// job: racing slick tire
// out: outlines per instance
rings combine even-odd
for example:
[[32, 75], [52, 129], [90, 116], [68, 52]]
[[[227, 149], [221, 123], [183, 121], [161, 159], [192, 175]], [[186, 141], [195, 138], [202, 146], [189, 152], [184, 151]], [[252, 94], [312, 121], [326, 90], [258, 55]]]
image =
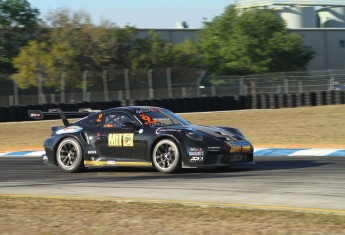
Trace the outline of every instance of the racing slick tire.
[[84, 164], [83, 158], [82, 149], [79, 143], [76, 139], [72, 138], [65, 138], [60, 142], [58, 146], [55, 154], [58, 165], [65, 171], [70, 172], [77, 172], [81, 171], [85, 169]]
[[173, 173], [177, 172], [181, 169], [182, 165], [181, 157], [179, 149], [176, 143], [173, 141], [169, 139], [163, 139], [158, 142], [155, 146], [152, 153], [152, 161], [156, 169], [161, 172], [166, 173]]

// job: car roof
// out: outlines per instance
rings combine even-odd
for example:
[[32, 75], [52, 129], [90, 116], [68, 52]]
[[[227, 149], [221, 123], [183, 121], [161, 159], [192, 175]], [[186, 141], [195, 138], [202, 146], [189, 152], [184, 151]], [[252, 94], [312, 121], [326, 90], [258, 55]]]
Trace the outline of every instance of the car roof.
[[107, 109], [100, 111], [103, 112], [120, 111], [122, 110], [123, 111], [125, 110], [135, 112], [136, 110], [149, 109], [164, 109], [160, 107], [148, 106], [125, 106], [123, 107], [119, 107]]

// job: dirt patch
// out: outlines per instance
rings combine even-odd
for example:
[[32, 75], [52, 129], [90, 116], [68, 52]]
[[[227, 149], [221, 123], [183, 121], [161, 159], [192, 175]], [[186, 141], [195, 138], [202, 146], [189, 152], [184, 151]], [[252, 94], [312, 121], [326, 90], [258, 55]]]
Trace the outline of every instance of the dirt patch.
[[0, 197], [1, 210], [0, 215], [0, 234], [129, 234], [256, 234], [345, 234], [345, 216], [318, 214], [310, 214], [294, 212], [236, 209], [232, 208], [226, 208], [191, 206], [186, 206], [178, 204], [167, 204], [131, 202], [123, 202], [88, 200], [69, 200], [63, 199], [29, 198]]

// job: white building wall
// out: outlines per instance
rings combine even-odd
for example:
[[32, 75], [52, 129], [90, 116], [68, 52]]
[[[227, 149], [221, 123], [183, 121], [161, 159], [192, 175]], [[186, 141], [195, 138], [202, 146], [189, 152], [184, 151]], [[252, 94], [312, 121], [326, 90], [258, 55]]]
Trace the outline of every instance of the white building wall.
[[345, 69], [345, 29], [322, 29], [318, 28], [316, 29], [290, 29], [290, 32], [299, 34], [302, 36], [304, 44], [313, 48], [316, 52], [314, 59], [310, 62], [308, 66], [308, 70], [317, 70], [340, 69]]

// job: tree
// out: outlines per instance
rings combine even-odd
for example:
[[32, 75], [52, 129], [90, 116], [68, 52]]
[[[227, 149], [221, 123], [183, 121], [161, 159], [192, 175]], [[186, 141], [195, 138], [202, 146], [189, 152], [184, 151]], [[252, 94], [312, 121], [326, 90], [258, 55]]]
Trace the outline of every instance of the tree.
[[[147, 69], [158, 68], [162, 68], [191, 65], [196, 64], [196, 59], [197, 50], [195, 44], [190, 41], [186, 41], [179, 45], [174, 45], [160, 38], [156, 32], [151, 31], [147, 37], [143, 38], [138, 36], [138, 32], [134, 27], [128, 26], [120, 28], [114, 24], [107, 21], [102, 21], [98, 26], [93, 24], [89, 14], [83, 11], [72, 12], [67, 9], [58, 9], [50, 13], [45, 27], [47, 28], [46, 33], [42, 33], [38, 39], [31, 41], [29, 45], [23, 48], [19, 55], [14, 59], [14, 65], [18, 72], [17, 76], [12, 76], [17, 82], [20, 87], [34, 86], [37, 79], [32, 76], [40, 71], [45, 85], [60, 88], [60, 78], [59, 73], [64, 72], [66, 84], [70, 87], [82, 87], [82, 72], [88, 71], [88, 84], [100, 84], [101, 78], [102, 70], [111, 70], [111, 71], [123, 69], [137, 70], [141, 73], [147, 74]], [[46, 61], [40, 61], [41, 55], [44, 55]], [[39, 69], [35, 68], [39, 65]]]
[[174, 66], [183, 67], [187, 67], [198, 68], [202, 67], [202, 65], [200, 59], [199, 50], [198, 52], [197, 44], [189, 39], [186, 39], [185, 41], [179, 44], [174, 45], [173, 58], [174, 56], [173, 60]]
[[24, 0], [0, 0], [0, 70], [9, 72], [14, 70], [13, 69], [11, 61], [14, 56], [18, 55], [20, 47], [26, 45], [28, 41], [38, 36], [39, 24], [40, 20], [39, 18], [39, 13], [38, 9], [31, 7], [28, 1]]
[[200, 33], [200, 39], [198, 45], [203, 63], [209, 71], [215, 74], [233, 74], [242, 75], [258, 73], [283, 71], [300, 70], [305, 69], [306, 65], [313, 57], [314, 52], [303, 44], [300, 36], [288, 33], [284, 21], [273, 10], [267, 9], [261, 9], [247, 10], [243, 12], [239, 12], [233, 4], [225, 9], [223, 14], [215, 18], [210, 22], [206, 22]]
[[[60, 78], [59, 73], [66, 72], [66, 83], [71, 87], [81, 87], [81, 72], [86, 71], [100, 70], [117, 60], [116, 53], [118, 46], [115, 29], [114, 25], [106, 21], [102, 22], [99, 26], [95, 26], [92, 22], [89, 14], [83, 11], [72, 12], [67, 9], [59, 9], [50, 13], [48, 18], [46, 27], [49, 28], [45, 34], [41, 34], [37, 40], [31, 41], [27, 47], [24, 47], [18, 57], [14, 59], [14, 65], [19, 73], [11, 77], [17, 81], [19, 87], [35, 86], [35, 82], [30, 82], [32, 75], [38, 72], [42, 73], [44, 80], [44, 85], [60, 88]], [[93, 76], [89, 79], [89, 83], [96, 83], [100, 77]], [[45, 55], [48, 64], [41, 61], [39, 55]], [[37, 68], [38, 64], [40, 68]]]
[[45, 43], [40, 43], [36, 41], [30, 41], [27, 46], [23, 47], [18, 57], [14, 58], [14, 63], [19, 72], [11, 77], [15, 80], [19, 87], [23, 88], [36, 87], [38, 84], [39, 75], [43, 78], [50, 74], [54, 71], [54, 60], [49, 51], [48, 45]]
[[148, 36], [144, 38], [137, 38], [134, 42], [133, 46], [130, 53], [130, 68], [135, 69], [149, 69], [166, 67], [170, 67], [170, 62], [172, 58], [173, 45], [160, 38], [158, 34], [155, 31], [151, 30]]

